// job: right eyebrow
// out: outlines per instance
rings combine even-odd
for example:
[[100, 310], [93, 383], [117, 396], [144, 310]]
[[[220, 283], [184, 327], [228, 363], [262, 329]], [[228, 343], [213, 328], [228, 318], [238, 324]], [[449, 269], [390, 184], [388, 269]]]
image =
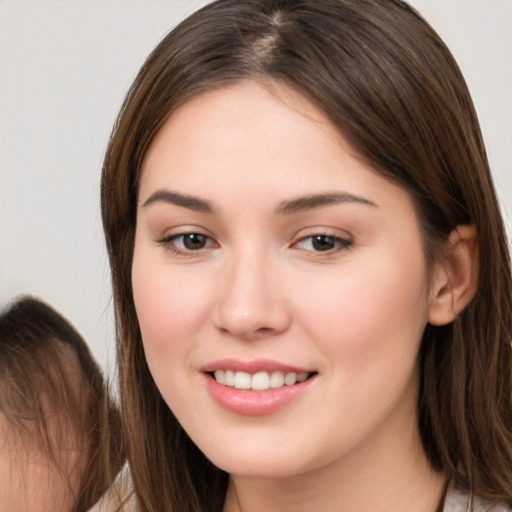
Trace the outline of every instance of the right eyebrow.
[[152, 204], [161, 202], [175, 205], [199, 212], [206, 213], [213, 213], [214, 209], [210, 201], [196, 197], [182, 194], [164, 189], [160, 189], [153, 193], [143, 204], [141, 208], [144, 208]]
[[328, 193], [315, 194], [304, 196], [289, 200], [283, 201], [278, 207], [276, 211], [280, 214], [290, 214], [315, 209], [320, 207], [343, 203], [354, 203], [378, 208], [377, 204], [363, 197], [354, 195], [346, 192], [326, 192]]

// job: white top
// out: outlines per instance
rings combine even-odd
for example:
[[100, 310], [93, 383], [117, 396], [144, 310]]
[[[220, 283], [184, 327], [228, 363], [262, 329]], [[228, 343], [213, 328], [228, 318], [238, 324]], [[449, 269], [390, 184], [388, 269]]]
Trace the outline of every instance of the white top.
[[[87, 511], [90, 512], [112, 512], [116, 511], [129, 512], [135, 512], [136, 508], [135, 504], [135, 500], [131, 492], [132, 490], [132, 486], [129, 469], [126, 463], [118, 475], [113, 485], [107, 491], [97, 504]], [[125, 504], [120, 508], [122, 501]]]
[[510, 508], [504, 504], [500, 504], [493, 507], [476, 496], [473, 496], [472, 505], [469, 493], [466, 491], [455, 489], [453, 485], [450, 483], [445, 500], [443, 512], [512, 512]]

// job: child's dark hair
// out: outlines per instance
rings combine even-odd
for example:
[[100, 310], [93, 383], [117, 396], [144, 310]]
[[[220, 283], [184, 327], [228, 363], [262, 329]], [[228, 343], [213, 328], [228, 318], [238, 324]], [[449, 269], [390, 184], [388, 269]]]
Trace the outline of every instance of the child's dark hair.
[[21, 449], [16, 460], [24, 456], [28, 464], [35, 457], [48, 461], [48, 467], [57, 470], [59, 485], [66, 484], [66, 507], [75, 512], [86, 511], [100, 499], [115, 475], [109, 474], [108, 467], [120, 469], [123, 459], [121, 438], [109, 438], [106, 433], [119, 431], [119, 412], [110, 397], [101, 371], [84, 340], [71, 324], [55, 310], [37, 299], [28, 297], [16, 301], [0, 314], [0, 412], [10, 436]]

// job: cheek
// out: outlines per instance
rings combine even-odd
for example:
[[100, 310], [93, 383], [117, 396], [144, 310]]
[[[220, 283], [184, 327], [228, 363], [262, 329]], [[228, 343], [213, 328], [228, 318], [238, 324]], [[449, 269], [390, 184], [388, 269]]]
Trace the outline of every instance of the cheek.
[[[147, 359], [153, 371], [154, 364], [164, 360], [168, 363], [179, 359], [179, 354], [186, 349], [191, 349], [203, 325], [202, 319], [206, 316], [208, 308], [207, 299], [210, 295], [207, 289], [207, 281], [198, 279], [191, 273], [173, 269], [163, 261], [148, 251], [135, 249], [132, 271], [132, 283], [135, 306]], [[171, 353], [172, 357], [165, 357]]]
[[336, 268], [321, 279], [312, 280], [302, 289], [295, 292], [297, 297], [305, 297], [302, 307], [303, 325], [309, 329], [310, 336], [322, 340], [323, 346], [331, 352], [358, 364], [401, 356], [404, 349], [409, 359], [415, 357], [424, 328], [427, 322], [427, 283], [422, 253], [412, 254], [406, 263], [393, 252], [372, 252], [371, 258], [358, 257], [341, 269]]

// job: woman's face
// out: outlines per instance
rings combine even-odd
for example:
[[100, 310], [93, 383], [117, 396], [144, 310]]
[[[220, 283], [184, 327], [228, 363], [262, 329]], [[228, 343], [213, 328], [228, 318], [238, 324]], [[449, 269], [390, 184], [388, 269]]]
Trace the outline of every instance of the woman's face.
[[419, 227], [410, 194], [377, 174], [355, 154], [326, 117], [302, 96], [276, 83], [269, 89], [250, 80], [203, 94], [180, 107], [160, 130], [146, 157], [141, 178], [132, 276], [135, 303], [148, 364], [161, 394], [193, 441], [218, 467], [237, 475], [279, 477], [293, 475], [391, 450], [418, 448], [416, 414], [418, 370], [417, 354], [429, 311], [429, 286]]

